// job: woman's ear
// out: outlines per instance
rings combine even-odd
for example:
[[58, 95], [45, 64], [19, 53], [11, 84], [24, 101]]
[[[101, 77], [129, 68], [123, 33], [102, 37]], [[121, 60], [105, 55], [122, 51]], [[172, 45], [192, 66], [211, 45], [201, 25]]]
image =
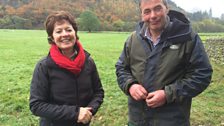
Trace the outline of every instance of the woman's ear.
[[52, 37], [51, 36], [47, 36], [49, 37], [47, 38], [49, 43], [53, 43], [54, 42]]

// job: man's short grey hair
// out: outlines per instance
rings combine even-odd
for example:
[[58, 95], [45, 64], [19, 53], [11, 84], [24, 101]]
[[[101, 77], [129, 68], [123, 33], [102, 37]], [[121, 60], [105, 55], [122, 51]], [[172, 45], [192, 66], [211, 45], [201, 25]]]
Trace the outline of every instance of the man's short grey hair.
[[[168, 4], [167, 0], [162, 0], [162, 1], [167, 8], [168, 8]], [[141, 2], [144, 1], [149, 1], [147, 0], [139, 0], [139, 8], [141, 6]]]

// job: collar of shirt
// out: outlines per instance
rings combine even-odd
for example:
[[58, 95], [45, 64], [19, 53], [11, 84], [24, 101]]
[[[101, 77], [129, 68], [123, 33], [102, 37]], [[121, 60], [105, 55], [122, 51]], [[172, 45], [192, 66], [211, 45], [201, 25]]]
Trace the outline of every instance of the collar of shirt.
[[161, 38], [161, 35], [159, 36], [158, 37], [156, 41], [157, 42], [153, 42], [152, 37], [150, 35], [148, 28], [145, 30], [145, 37], [150, 40], [150, 41], [153, 45], [155, 47], [159, 42]]
[[74, 53], [70, 56], [70, 59], [73, 60], [75, 59], [78, 53], [76, 49], [74, 49]]
[[[70, 60], [74, 60], [76, 57], [78, 53], [76, 49], [74, 47], [74, 52], [73, 53], [70, 57], [69, 56]], [[62, 51], [59, 49], [62, 54], [64, 55]]]

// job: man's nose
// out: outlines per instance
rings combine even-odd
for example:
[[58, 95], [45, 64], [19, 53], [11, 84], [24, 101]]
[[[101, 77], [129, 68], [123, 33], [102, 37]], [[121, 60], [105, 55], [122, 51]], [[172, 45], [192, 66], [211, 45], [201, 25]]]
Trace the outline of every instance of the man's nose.
[[156, 16], [156, 12], [155, 11], [151, 11], [150, 17], [153, 18], [157, 17]]

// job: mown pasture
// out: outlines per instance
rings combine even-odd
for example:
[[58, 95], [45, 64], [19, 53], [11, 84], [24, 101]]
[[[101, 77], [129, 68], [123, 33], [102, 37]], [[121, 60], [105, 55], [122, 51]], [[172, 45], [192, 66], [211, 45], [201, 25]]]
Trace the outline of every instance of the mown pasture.
[[[6, 30], [2, 29], [0, 32], [0, 95], [0, 126], [38, 126], [38, 117], [33, 116], [29, 109], [28, 101], [29, 99], [29, 92], [30, 82], [35, 65], [40, 58], [48, 54], [49, 46], [47, 42], [47, 36], [44, 30]], [[87, 51], [90, 52], [96, 63], [103, 85], [105, 92], [105, 98], [102, 106], [92, 121], [92, 126], [125, 126], [127, 121], [127, 98], [120, 90], [117, 85], [114, 66], [122, 50], [124, 42], [130, 33], [107, 32], [93, 33], [80, 32], [79, 34], [80, 40]], [[212, 82], [208, 88], [201, 94], [193, 99], [191, 115], [191, 120], [192, 126], [220, 126], [224, 125], [224, 72], [224, 65], [212, 61], [214, 72]], [[203, 36], [201, 40], [206, 40], [207, 36]]]

